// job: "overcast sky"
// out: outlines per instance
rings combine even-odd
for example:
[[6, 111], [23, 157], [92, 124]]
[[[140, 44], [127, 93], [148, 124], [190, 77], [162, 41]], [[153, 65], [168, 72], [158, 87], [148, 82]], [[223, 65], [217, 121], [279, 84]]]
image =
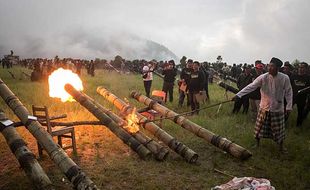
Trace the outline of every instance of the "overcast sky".
[[[128, 48], [132, 46], [125, 36], [136, 35], [143, 39], [151, 40], [167, 47], [179, 57], [185, 56], [200, 61], [215, 61], [217, 56], [221, 55], [224, 61], [230, 63], [252, 63], [257, 59], [262, 59], [264, 63], [269, 61], [272, 56], [278, 57], [284, 61], [297, 59], [309, 62], [310, 58], [310, 6], [310, 0], [159, 0], [153, 1], [147, 0], [34, 0], [0, 0], [0, 55], [8, 54], [11, 49], [17, 54], [23, 57], [53, 57], [57, 54], [63, 57], [73, 56], [71, 57], [87, 58], [107, 56], [113, 57], [116, 55], [108, 55], [96, 50], [96, 46], [100, 49], [102, 38], [105, 44], [117, 40], [126, 43]], [[139, 43], [134, 43], [132, 47], [139, 49]]]

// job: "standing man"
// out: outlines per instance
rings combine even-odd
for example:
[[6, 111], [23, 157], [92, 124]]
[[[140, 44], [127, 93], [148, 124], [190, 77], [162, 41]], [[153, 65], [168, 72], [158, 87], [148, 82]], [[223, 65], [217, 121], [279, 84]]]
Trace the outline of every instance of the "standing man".
[[[261, 99], [260, 88], [257, 88], [257, 89], [250, 93], [249, 96], [250, 99], [249, 100], [250, 105], [252, 114], [252, 118], [254, 122], [255, 121], [257, 117], [257, 112], [258, 114], [260, 101]], [[253, 81], [259, 76], [263, 74], [264, 72], [264, 64], [260, 61], [262, 60], [256, 60], [255, 63], [255, 69], [254, 69], [252, 74], [253, 76]]]
[[154, 68], [153, 67], [152, 62], [149, 63], [145, 61], [144, 64], [143, 68], [142, 69], [142, 74], [144, 85], [145, 90], [147, 98], [148, 97], [150, 97], [150, 91], [152, 83], [153, 77], [153, 73], [152, 73]]
[[89, 73], [93, 78], [95, 74], [95, 64], [93, 60], [92, 59], [89, 65]]
[[[259, 146], [260, 138], [272, 138], [279, 146], [279, 150], [283, 153], [287, 152], [286, 151], [283, 146], [283, 142], [285, 137], [285, 114], [289, 114], [292, 109], [292, 97], [293, 95], [289, 77], [282, 73], [278, 72], [281, 67], [283, 63], [280, 59], [273, 57], [270, 62], [268, 72], [259, 76], [250, 84], [237, 93], [234, 99], [238, 99], [260, 87], [261, 99], [259, 112], [257, 116], [255, 131], [255, 137], [257, 142], [257, 146]], [[287, 102], [286, 109], [286, 113], [284, 113], [284, 97]]]
[[180, 88], [181, 86], [185, 87], [186, 85], [186, 88], [184, 89], [179, 89], [179, 107], [182, 107], [184, 102], [185, 96], [187, 97], [187, 106], [190, 106], [190, 102], [188, 94], [188, 86], [190, 81], [192, 70], [193, 64], [193, 60], [191, 59], [190, 58], [187, 62], [186, 67], [182, 69], [180, 76]]
[[203, 72], [205, 76], [204, 87], [205, 92], [206, 90], [206, 101], [209, 101], [210, 100], [208, 88], [209, 71], [208, 63], [203, 63], [200, 67]]
[[204, 73], [200, 70], [199, 71], [200, 63], [197, 61], [196, 60], [193, 64], [193, 71], [192, 71], [190, 80], [188, 85], [189, 93], [189, 97], [191, 105], [191, 110], [195, 112], [198, 116], [199, 112], [199, 103], [196, 98], [195, 95], [198, 94], [202, 94], [202, 92], [204, 88], [204, 83], [205, 77]]
[[163, 71], [162, 73], [164, 76], [164, 81], [163, 85], [162, 90], [163, 91], [165, 92], [166, 96], [165, 100], [167, 101], [167, 97], [169, 93], [169, 102], [172, 102], [173, 100], [173, 91], [175, 78], [177, 74], [177, 69], [176, 71], [174, 60], [170, 60], [166, 66], [165, 66]]
[[298, 70], [298, 74], [292, 76], [293, 95], [294, 103], [298, 104], [297, 105], [298, 114], [297, 119], [297, 127], [301, 127], [304, 119], [306, 118], [307, 101], [308, 95], [307, 93], [302, 93], [298, 94], [298, 91], [310, 86], [310, 77], [307, 72], [308, 68], [308, 64], [305, 62], [301, 62], [299, 65]]
[[[237, 86], [239, 90], [241, 90], [253, 81], [253, 77], [251, 73], [251, 69], [252, 69], [250, 65], [247, 65], [244, 70], [244, 73], [243, 73], [238, 77], [237, 82]], [[241, 104], [238, 104], [236, 100], [233, 110], [233, 113], [238, 113], [241, 107], [241, 105], [243, 106], [243, 113], [246, 114], [247, 114], [249, 106], [249, 95], [244, 95], [241, 99]]]

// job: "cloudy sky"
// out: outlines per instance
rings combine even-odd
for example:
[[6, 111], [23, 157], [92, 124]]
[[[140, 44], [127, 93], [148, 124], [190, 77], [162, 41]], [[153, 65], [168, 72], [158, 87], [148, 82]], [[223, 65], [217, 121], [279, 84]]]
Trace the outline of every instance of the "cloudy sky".
[[[16, 54], [25, 57], [53, 57], [57, 54], [62, 57], [92, 58], [96, 57], [111, 58], [129, 48], [141, 49], [143, 45], [136, 41], [132, 41], [130, 36], [137, 36], [142, 39], [152, 40], [165, 46], [179, 57], [186, 56], [195, 60], [204, 61], [215, 61], [217, 55], [221, 55], [224, 61], [230, 63], [252, 63], [257, 59], [261, 59], [265, 62], [269, 61], [272, 56], [278, 57], [284, 61], [297, 59], [310, 62], [310, 19], [310, 0], [176, 0], [158, 0], [154, 1], [146, 0], [52, 0], [0, 0], [0, 55], [7, 54], [12, 48]], [[113, 51], [108, 51], [109, 46], [114, 46]]]

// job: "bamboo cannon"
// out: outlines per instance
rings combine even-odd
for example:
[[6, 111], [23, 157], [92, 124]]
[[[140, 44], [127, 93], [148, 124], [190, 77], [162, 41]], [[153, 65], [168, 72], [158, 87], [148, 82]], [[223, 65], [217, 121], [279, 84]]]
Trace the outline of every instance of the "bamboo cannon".
[[12, 109], [15, 114], [21, 121], [24, 125], [46, 151], [50, 157], [53, 161], [65, 175], [73, 185], [74, 188], [79, 190], [90, 189], [97, 189], [97, 188], [93, 181], [89, 178], [86, 175], [76, 163], [70, 158], [68, 156], [60, 146], [54, 142], [51, 136], [33, 116], [29, 112], [26, 108], [14, 94], [6, 85], [0, 78], [0, 95], [7, 105]]
[[153, 100], [137, 92], [133, 91], [130, 96], [138, 101], [145, 104], [145, 105], [149, 106], [150, 109], [153, 109], [159, 112], [165, 117], [167, 117], [185, 129], [206, 140], [206, 141], [223, 150], [238, 158], [243, 160], [247, 159], [252, 155], [249, 151], [225, 138], [221, 137], [220, 135], [216, 135], [208, 130], [189, 120], [184, 117], [179, 115], [173, 111], [167, 108]]
[[240, 91], [239, 90], [221, 81], [221, 82], [218, 83], [219, 86], [223, 88], [227, 91], [229, 91], [235, 94], [236, 94]]
[[[59, 126], [74, 127], [80, 125], [102, 125], [100, 121], [76, 121], [72, 122], [50, 122], [50, 124], [53, 128], [55, 126]], [[15, 128], [16, 127], [24, 126], [25, 125], [21, 122], [16, 122], [13, 124]], [[47, 123], [42, 121], [40, 121], [40, 124], [43, 126], [47, 126]]]
[[[132, 136], [145, 146], [154, 154], [156, 159], [160, 161], [161, 161], [165, 160], [169, 153], [169, 150], [158, 143], [154, 140], [150, 138], [140, 131], [137, 132], [132, 134]], [[119, 116], [103, 107], [103, 106], [95, 101], [91, 98], [86, 95], [85, 96], [90, 100], [97, 106], [115, 122], [119, 124], [119, 125], [123, 127], [126, 122], [121, 118]]]
[[19, 163], [21, 167], [25, 172], [27, 176], [30, 180], [36, 189], [40, 190], [43, 189], [45, 190], [54, 189], [52, 183], [40, 165], [36, 159], [34, 154], [30, 151], [25, 142], [16, 130], [12, 124], [14, 123], [6, 117], [5, 114], [1, 108], [0, 110], [0, 131], [5, 138], [7, 143], [9, 146], [11, 151], [15, 156]]
[[[184, 158], [187, 162], [191, 163], [195, 163], [196, 162], [198, 158], [198, 154], [176, 139], [152, 122], [146, 122], [147, 120], [145, 117], [138, 113], [136, 113], [137, 116], [139, 120], [139, 123], [145, 123], [141, 126], [144, 128], [156, 137], [174, 151]], [[127, 104], [126, 103], [104, 88], [102, 87], [98, 87], [96, 92], [104, 97], [123, 113], [127, 115], [131, 113], [133, 113], [132, 112], [134, 108]]]
[[65, 90], [77, 101], [90, 112], [100, 121], [102, 125], [104, 125], [112, 132], [118, 137], [133, 150], [143, 159], [149, 159], [151, 155], [151, 153], [144, 145], [140, 143], [124, 129], [120, 127], [97, 106], [94, 104], [82, 93], [76, 90], [72, 85], [68, 84], [65, 85]]

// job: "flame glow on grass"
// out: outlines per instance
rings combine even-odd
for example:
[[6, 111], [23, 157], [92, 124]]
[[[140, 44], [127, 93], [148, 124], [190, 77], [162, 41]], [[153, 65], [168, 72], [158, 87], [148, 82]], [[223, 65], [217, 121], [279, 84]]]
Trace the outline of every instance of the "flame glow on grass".
[[139, 131], [139, 125], [137, 124], [139, 121], [139, 120], [136, 114], [136, 109], [135, 107], [130, 115], [129, 113], [126, 117], [127, 125], [123, 127], [125, 128], [125, 129], [131, 133], [135, 133]]
[[62, 68], [59, 68], [50, 75], [48, 79], [49, 87], [49, 96], [52, 97], [56, 98], [60, 98], [62, 102], [70, 101], [69, 102], [75, 101], [72, 96], [67, 93], [64, 88], [65, 84], [71, 84], [76, 90], [81, 91], [83, 90], [83, 87], [82, 82], [78, 75], [74, 73], [70, 70], [66, 70]]

